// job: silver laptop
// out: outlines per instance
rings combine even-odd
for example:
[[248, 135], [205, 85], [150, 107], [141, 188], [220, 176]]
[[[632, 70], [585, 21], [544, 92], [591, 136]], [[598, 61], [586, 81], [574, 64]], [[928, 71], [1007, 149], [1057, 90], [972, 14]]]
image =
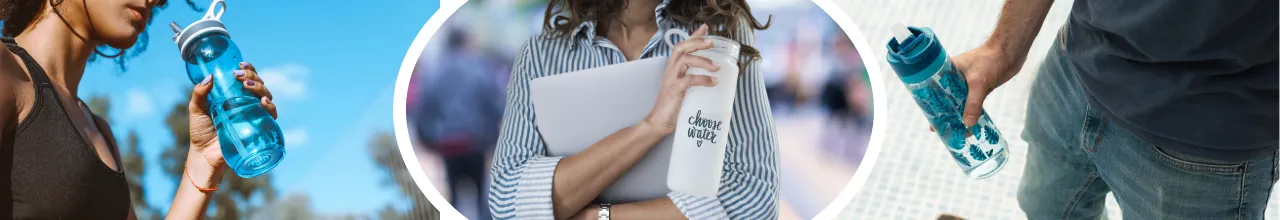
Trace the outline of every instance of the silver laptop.
[[[638, 123], [647, 115], [656, 100], [663, 72], [667, 61], [667, 57], [656, 57], [619, 64], [537, 78], [529, 82], [537, 129], [546, 144], [548, 154], [552, 156], [566, 156], [578, 153], [596, 142], [621, 129]], [[642, 159], [599, 196], [600, 202], [623, 203], [648, 200], [664, 196], [670, 191], [666, 185], [672, 137], [669, 135], [663, 139]]]

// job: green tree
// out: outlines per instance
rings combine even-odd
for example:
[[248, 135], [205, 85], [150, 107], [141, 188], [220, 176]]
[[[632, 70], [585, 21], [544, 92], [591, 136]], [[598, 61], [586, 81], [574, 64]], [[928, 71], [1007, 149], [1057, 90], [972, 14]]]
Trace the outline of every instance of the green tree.
[[[206, 215], [214, 219], [240, 219], [254, 211], [256, 206], [250, 204], [253, 198], [262, 198], [265, 204], [276, 200], [277, 190], [270, 184], [272, 177], [270, 173], [247, 179], [238, 177], [231, 169], [226, 169], [218, 191], [214, 193], [210, 210]], [[165, 121], [173, 138], [173, 143], [161, 153], [161, 165], [164, 172], [176, 185], [185, 183], [182, 175], [190, 146], [188, 109], [187, 100], [183, 99], [172, 107]], [[187, 87], [180, 90], [183, 94], [189, 94], [192, 87]]]
[[146, 169], [146, 162], [141, 151], [140, 139], [136, 130], [130, 130], [125, 140], [125, 144], [127, 151], [122, 152], [122, 162], [128, 184], [131, 194], [134, 211], [136, 216], [140, 219], [159, 219], [162, 217], [157, 214], [157, 210], [148, 204], [145, 196], [143, 175]]
[[403, 196], [410, 200], [412, 205], [409, 211], [400, 211], [389, 205], [378, 214], [381, 219], [439, 219], [440, 212], [434, 208], [414, 182], [398, 149], [394, 134], [386, 131], [379, 131], [374, 133], [369, 146], [372, 156], [373, 156], [378, 168], [388, 174], [388, 178], [384, 180], [384, 184], [397, 186]]
[[92, 95], [89, 100], [86, 104], [91, 112], [100, 117], [102, 117], [109, 125], [110, 121], [109, 115], [110, 111], [110, 100], [104, 95]]
[[294, 194], [283, 199], [281, 201], [276, 208], [280, 214], [276, 219], [293, 220], [303, 220], [315, 218], [312, 213], [310, 205], [310, 197], [304, 194]]
[[332, 216], [316, 216], [311, 209], [311, 200], [308, 195], [299, 193], [286, 195], [272, 203], [265, 204], [259, 209], [248, 215], [248, 219], [268, 219], [291, 220], [326, 219], [338, 219]]

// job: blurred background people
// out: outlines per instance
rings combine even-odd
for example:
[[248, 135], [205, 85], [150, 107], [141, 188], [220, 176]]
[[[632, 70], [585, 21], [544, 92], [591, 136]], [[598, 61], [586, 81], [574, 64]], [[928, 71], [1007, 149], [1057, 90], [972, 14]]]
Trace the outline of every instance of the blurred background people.
[[446, 184], [451, 186], [448, 197], [452, 204], [474, 204], [477, 211], [469, 213], [472, 218], [487, 218], [488, 212], [484, 211], [485, 203], [482, 198], [486, 193], [488, 158], [496, 141], [504, 107], [505, 92], [500, 79], [505, 77], [509, 63], [485, 54], [476, 45], [467, 29], [451, 26], [445, 29], [442, 41], [447, 43], [444, 49], [449, 58], [444, 62], [427, 63], [427, 68], [440, 71], [425, 73], [420, 80], [421, 84], [415, 85], [416, 97], [413, 122], [416, 136], [428, 151], [437, 155], [444, 163]]

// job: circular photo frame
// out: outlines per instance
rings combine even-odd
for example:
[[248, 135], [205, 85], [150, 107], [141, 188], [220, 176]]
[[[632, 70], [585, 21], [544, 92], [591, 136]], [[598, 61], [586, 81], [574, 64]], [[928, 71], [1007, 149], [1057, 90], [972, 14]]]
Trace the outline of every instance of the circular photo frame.
[[[544, 25], [546, 15], [573, 12], [548, 10], [548, 1], [491, 0], [483, 1], [442, 1], [438, 12], [429, 19], [407, 51], [396, 81], [394, 111], [396, 140], [412, 177], [445, 219], [470, 219], [548, 217], [578, 208], [583, 213], [621, 214], [646, 198], [668, 202], [654, 213], [670, 213], [692, 218], [730, 218], [830, 219], [846, 206], [866, 180], [880, 150], [882, 116], [883, 86], [878, 64], [869, 45], [848, 16], [830, 0], [747, 0], [731, 4], [751, 5], [740, 17], [756, 19], [757, 29], [738, 22], [707, 26], [713, 35], [727, 35], [758, 54], [759, 59], [743, 59], [735, 91], [723, 129], [708, 129], [706, 135], [695, 135], [710, 143], [726, 143], [709, 152], [681, 150], [680, 139], [690, 137], [684, 129], [646, 139], [613, 121], [644, 121], [662, 84], [672, 48], [656, 42], [661, 40], [664, 29], [682, 29], [694, 34], [696, 29], [683, 24], [685, 6], [659, 1], [653, 17], [659, 29], [648, 42], [633, 40], [590, 21], [578, 21], [556, 38]], [[702, 184], [708, 181], [660, 181], [678, 177], [666, 171], [682, 157], [697, 158], [723, 154], [722, 162], [711, 160], [681, 168], [708, 170], [721, 176], [710, 181], [719, 192], [708, 195], [686, 190], [667, 191], [670, 184]], [[572, 187], [595, 195], [571, 195], [552, 205], [554, 187]], [[633, 88], [642, 95], [562, 98], [568, 94], [614, 95], [619, 89]], [[616, 150], [639, 143], [655, 146], [643, 151]], [[578, 107], [573, 100], [594, 100], [602, 106]], [[612, 177], [607, 185], [593, 184], [588, 178]], [[564, 103], [565, 108], [532, 107], [539, 103]], [[590, 108], [607, 109], [605, 113], [572, 110]], [[596, 118], [571, 121], [561, 115]], [[574, 89], [577, 93], [557, 93], [556, 89]], [[655, 72], [630, 76], [621, 72]], [[608, 68], [620, 74], [598, 74]], [[583, 181], [561, 185], [552, 181]], [[566, 156], [574, 157], [574, 162], [564, 163]], [[711, 109], [697, 117], [710, 117]]]

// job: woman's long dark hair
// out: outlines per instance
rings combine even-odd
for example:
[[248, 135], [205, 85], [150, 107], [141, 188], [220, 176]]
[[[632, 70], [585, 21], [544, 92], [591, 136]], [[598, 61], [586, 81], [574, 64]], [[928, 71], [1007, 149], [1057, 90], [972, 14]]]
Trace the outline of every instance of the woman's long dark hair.
[[[16, 37], [24, 31], [34, 22], [42, 16], [51, 16], [41, 14], [47, 5], [59, 5], [68, 0], [0, 0], [0, 36], [7, 37]], [[116, 63], [119, 70], [125, 70], [126, 60], [135, 56], [146, 49], [147, 43], [149, 36], [144, 30], [138, 37], [138, 41], [133, 48], [126, 50], [121, 50], [113, 55], [105, 54], [99, 51], [106, 49], [111, 49], [110, 46], [100, 45], [95, 56], [90, 56], [90, 62], [100, 58], [112, 59]], [[156, 0], [155, 6], [152, 10], [152, 17], [147, 21], [148, 25], [154, 20], [155, 16], [160, 9], [166, 6], [167, 0]], [[203, 11], [194, 2], [194, 0], [184, 0], [192, 10]]]
[[[747, 36], [738, 36], [736, 30], [746, 27], [755, 30], [765, 30], [771, 25], [772, 15], [762, 25], [751, 13], [749, 5], [743, 0], [671, 0], [666, 7], [666, 10], [671, 19], [686, 27], [695, 27], [702, 24], [706, 24], [710, 27], [708, 34], [730, 38], [741, 42]], [[589, 21], [603, 22], [614, 21], [626, 7], [628, 0], [551, 0], [544, 14], [543, 29], [554, 32], [555, 36], [567, 36], [582, 23]], [[740, 61], [739, 67], [760, 58], [760, 52], [752, 46], [743, 44], [740, 50], [740, 56], [747, 58]]]
[[0, 19], [3, 23], [3, 27], [0, 31], [5, 37], [15, 37], [23, 31], [37, 18], [47, 2], [36, 0], [0, 0]]

